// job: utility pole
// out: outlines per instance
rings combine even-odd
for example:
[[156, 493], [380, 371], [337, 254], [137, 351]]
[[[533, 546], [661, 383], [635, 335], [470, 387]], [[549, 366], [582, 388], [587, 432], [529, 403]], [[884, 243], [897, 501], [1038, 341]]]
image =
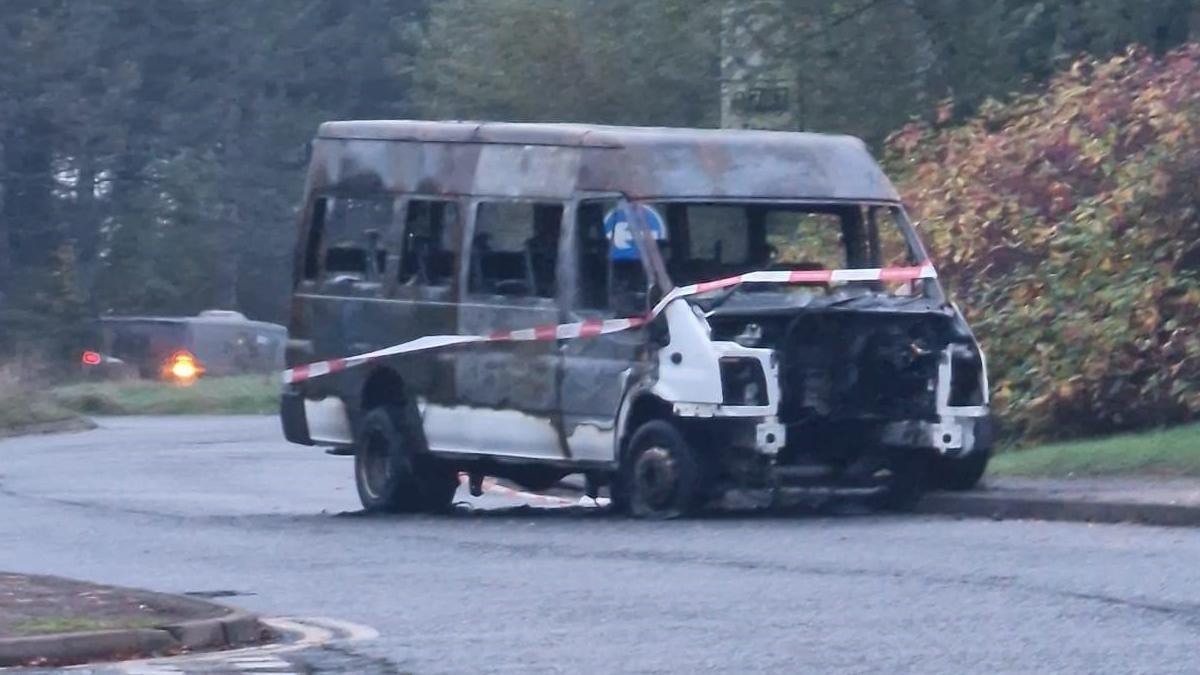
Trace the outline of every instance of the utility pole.
[[721, 50], [722, 79], [721, 88], [722, 109], [721, 124], [724, 128], [795, 130], [801, 128], [799, 86], [799, 68], [788, 40], [792, 32], [788, 30], [783, 0], [729, 0], [722, 13]]
[[8, 222], [8, 215], [5, 204], [8, 184], [7, 177], [7, 166], [4, 139], [0, 136], [0, 311], [4, 310], [8, 276], [12, 267]]

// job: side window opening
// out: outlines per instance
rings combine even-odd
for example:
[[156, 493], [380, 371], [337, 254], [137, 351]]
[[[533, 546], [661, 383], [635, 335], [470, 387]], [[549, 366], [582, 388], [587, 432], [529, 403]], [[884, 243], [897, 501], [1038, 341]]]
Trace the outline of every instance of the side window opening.
[[658, 207], [666, 212], [670, 234], [669, 247], [664, 250], [668, 271], [676, 284], [687, 284], [718, 279], [758, 270], [819, 270], [838, 269], [865, 258], [865, 238], [855, 230], [862, 230], [862, 217], [854, 217], [851, 208], [829, 210], [787, 205], [674, 203]]
[[321, 250], [321, 245], [324, 235], [327, 207], [327, 198], [319, 198], [313, 202], [312, 216], [306, 243], [304, 269], [304, 279], [316, 280], [320, 274]]
[[578, 298], [581, 308], [599, 310], [609, 309], [609, 244], [604, 229], [604, 217], [611, 205], [606, 208], [606, 203], [599, 201], [584, 201], [577, 206], [576, 227], [577, 274], [578, 282]]
[[909, 245], [904, 236], [904, 232], [898, 218], [898, 210], [894, 207], [874, 206], [869, 208], [868, 217], [868, 234], [872, 255], [873, 266], [882, 267], [900, 267], [915, 264], [916, 260]]
[[[645, 312], [649, 282], [641, 258], [617, 254], [606, 232], [605, 220], [619, 207], [615, 200], [588, 200], [579, 203], [575, 221], [578, 289], [578, 302], [581, 309], [607, 310], [618, 316], [634, 316]], [[660, 241], [660, 247], [665, 246], [666, 241]]]
[[[874, 206], [867, 208], [866, 227], [872, 266], [881, 268], [910, 266], [918, 262], [913, 250], [906, 238], [898, 209], [894, 207]], [[923, 282], [912, 281], [898, 286], [895, 292], [900, 295], [916, 296], [922, 293]]]
[[[729, 277], [751, 271], [770, 269], [804, 271], [874, 268], [879, 244], [895, 251], [906, 251], [901, 230], [893, 223], [894, 215], [883, 211], [876, 214], [856, 205], [827, 204], [715, 203], [674, 202], [655, 205], [658, 211], [667, 213], [669, 240], [661, 244], [668, 271], [674, 282], [681, 285]], [[873, 223], [890, 238], [885, 244], [870, 230]], [[877, 217], [880, 222], [868, 221], [868, 216]], [[888, 253], [885, 257], [895, 257], [898, 253]]]
[[480, 202], [477, 209], [475, 233], [471, 248], [469, 287], [470, 292], [505, 296], [554, 298], [557, 291], [557, 256], [563, 211], [562, 204], [534, 202], [497, 202]]
[[668, 258], [668, 272], [674, 277], [693, 279], [714, 279], [726, 276], [745, 267], [750, 251], [748, 209], [742, 206], [707, 205], [699, 204], [668, 209], [668, 219], [672, 233], [670, 240], [674, 245]]
[[380, 246], [382, 235], [391, 225], [395, 200], [390, 194], [364, 198], [333, 197], [321, 200], [324, 224], [323, 243], [323, 275], [325, 280], [352, 279], [358, 281], [377, 280], [385, 265], [386, 253]]
[[783, 210], [774, 210], [766, 214], [766, 242], [773, 266], [796, 270], [821, 270], [838, 269], [847, 265], [847, 250], [844, 219], [840, 214]]
[[400, 283], [406, 285], [449, 286], [455, 274], [456, 262], [454, 236], [459, 220], [456, 202], [411, 199], [408, 204], [404, 241], [402, 249], [399, 276]]

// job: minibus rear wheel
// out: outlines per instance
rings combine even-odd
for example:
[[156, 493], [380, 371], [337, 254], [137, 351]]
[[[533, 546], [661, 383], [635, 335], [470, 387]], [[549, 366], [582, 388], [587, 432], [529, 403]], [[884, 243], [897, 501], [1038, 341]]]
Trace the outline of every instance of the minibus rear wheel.
[[412, 415], [406, 415], [402, 407], [390, 404], [371, 409], [364, 417], [355, 451], [355, 468], [356, 486], [364, 509], [371, 512], [385, 512], [404, 513], [442, 511], [450, 506], [458, 486], [457, 472], [420, 450], [420, 429], [414, 426]]

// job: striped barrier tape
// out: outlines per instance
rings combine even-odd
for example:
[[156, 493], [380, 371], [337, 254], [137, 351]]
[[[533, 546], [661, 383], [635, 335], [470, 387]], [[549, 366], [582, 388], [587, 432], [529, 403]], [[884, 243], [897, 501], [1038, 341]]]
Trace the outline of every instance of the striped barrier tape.
[[364, 354], [312, 363], [284, 371], [282, 378], [285, 384], [293, 384], [339, 372], [393, 356], [466, 344], [497, 342], [549, 341], [587, 338], [630, 330], [654, 320], [675, 300], [748, 283], [791, 284], [830, 284], [854, 282], [900, 282], [938, 278], [933, 265], [926, 265], [910, 267], [845, 270], [786, 271], [759, 271], [672, 289], [646, 316], [609, 320], [594, 320], [509, 331], [499, 331], [484, 335], [459, 335], [427, 336]]

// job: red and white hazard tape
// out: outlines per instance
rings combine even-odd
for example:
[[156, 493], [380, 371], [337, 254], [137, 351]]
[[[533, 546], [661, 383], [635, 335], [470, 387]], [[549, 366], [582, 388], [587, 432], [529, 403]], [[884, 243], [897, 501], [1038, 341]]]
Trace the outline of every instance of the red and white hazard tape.
[[290, 384], [331, 374], [393, 356], [457, 345], [488, 342], [546, 341], [564, 339], [584, 338], [624, 331], [641, 325], [646, 322], [646, 318], [637, 317], [617, 320], [594, 320], [577, 323], [547, 326], [511, 331], [500, 331], [485, 335], [465, 335], [427, 336], [372, 352], [354, 356], [318, 362], [284, 371], [283, 381]]
[[427, 336], [368, 353], [313, 363], [284, 371], [282, 378], [285, 384], [294, 384], [367, 364], [387, 357], [465, 344], [493, 342], [547, 341], [586, 338], [620, 332], [641, 326], [657, 317], [675, 300], [748, 283], [793, 284], [830, 284], [854, 282], [900, 282], [938, 278], [932, 264], [917, 267], [845, 270], [789, 271], [759, 271], [673, 289], [646, 316], [609, 320], [592, 320], [574, 323], [544, 326], [511, 331], [499, 331], [484, 335], [459, 335]]

